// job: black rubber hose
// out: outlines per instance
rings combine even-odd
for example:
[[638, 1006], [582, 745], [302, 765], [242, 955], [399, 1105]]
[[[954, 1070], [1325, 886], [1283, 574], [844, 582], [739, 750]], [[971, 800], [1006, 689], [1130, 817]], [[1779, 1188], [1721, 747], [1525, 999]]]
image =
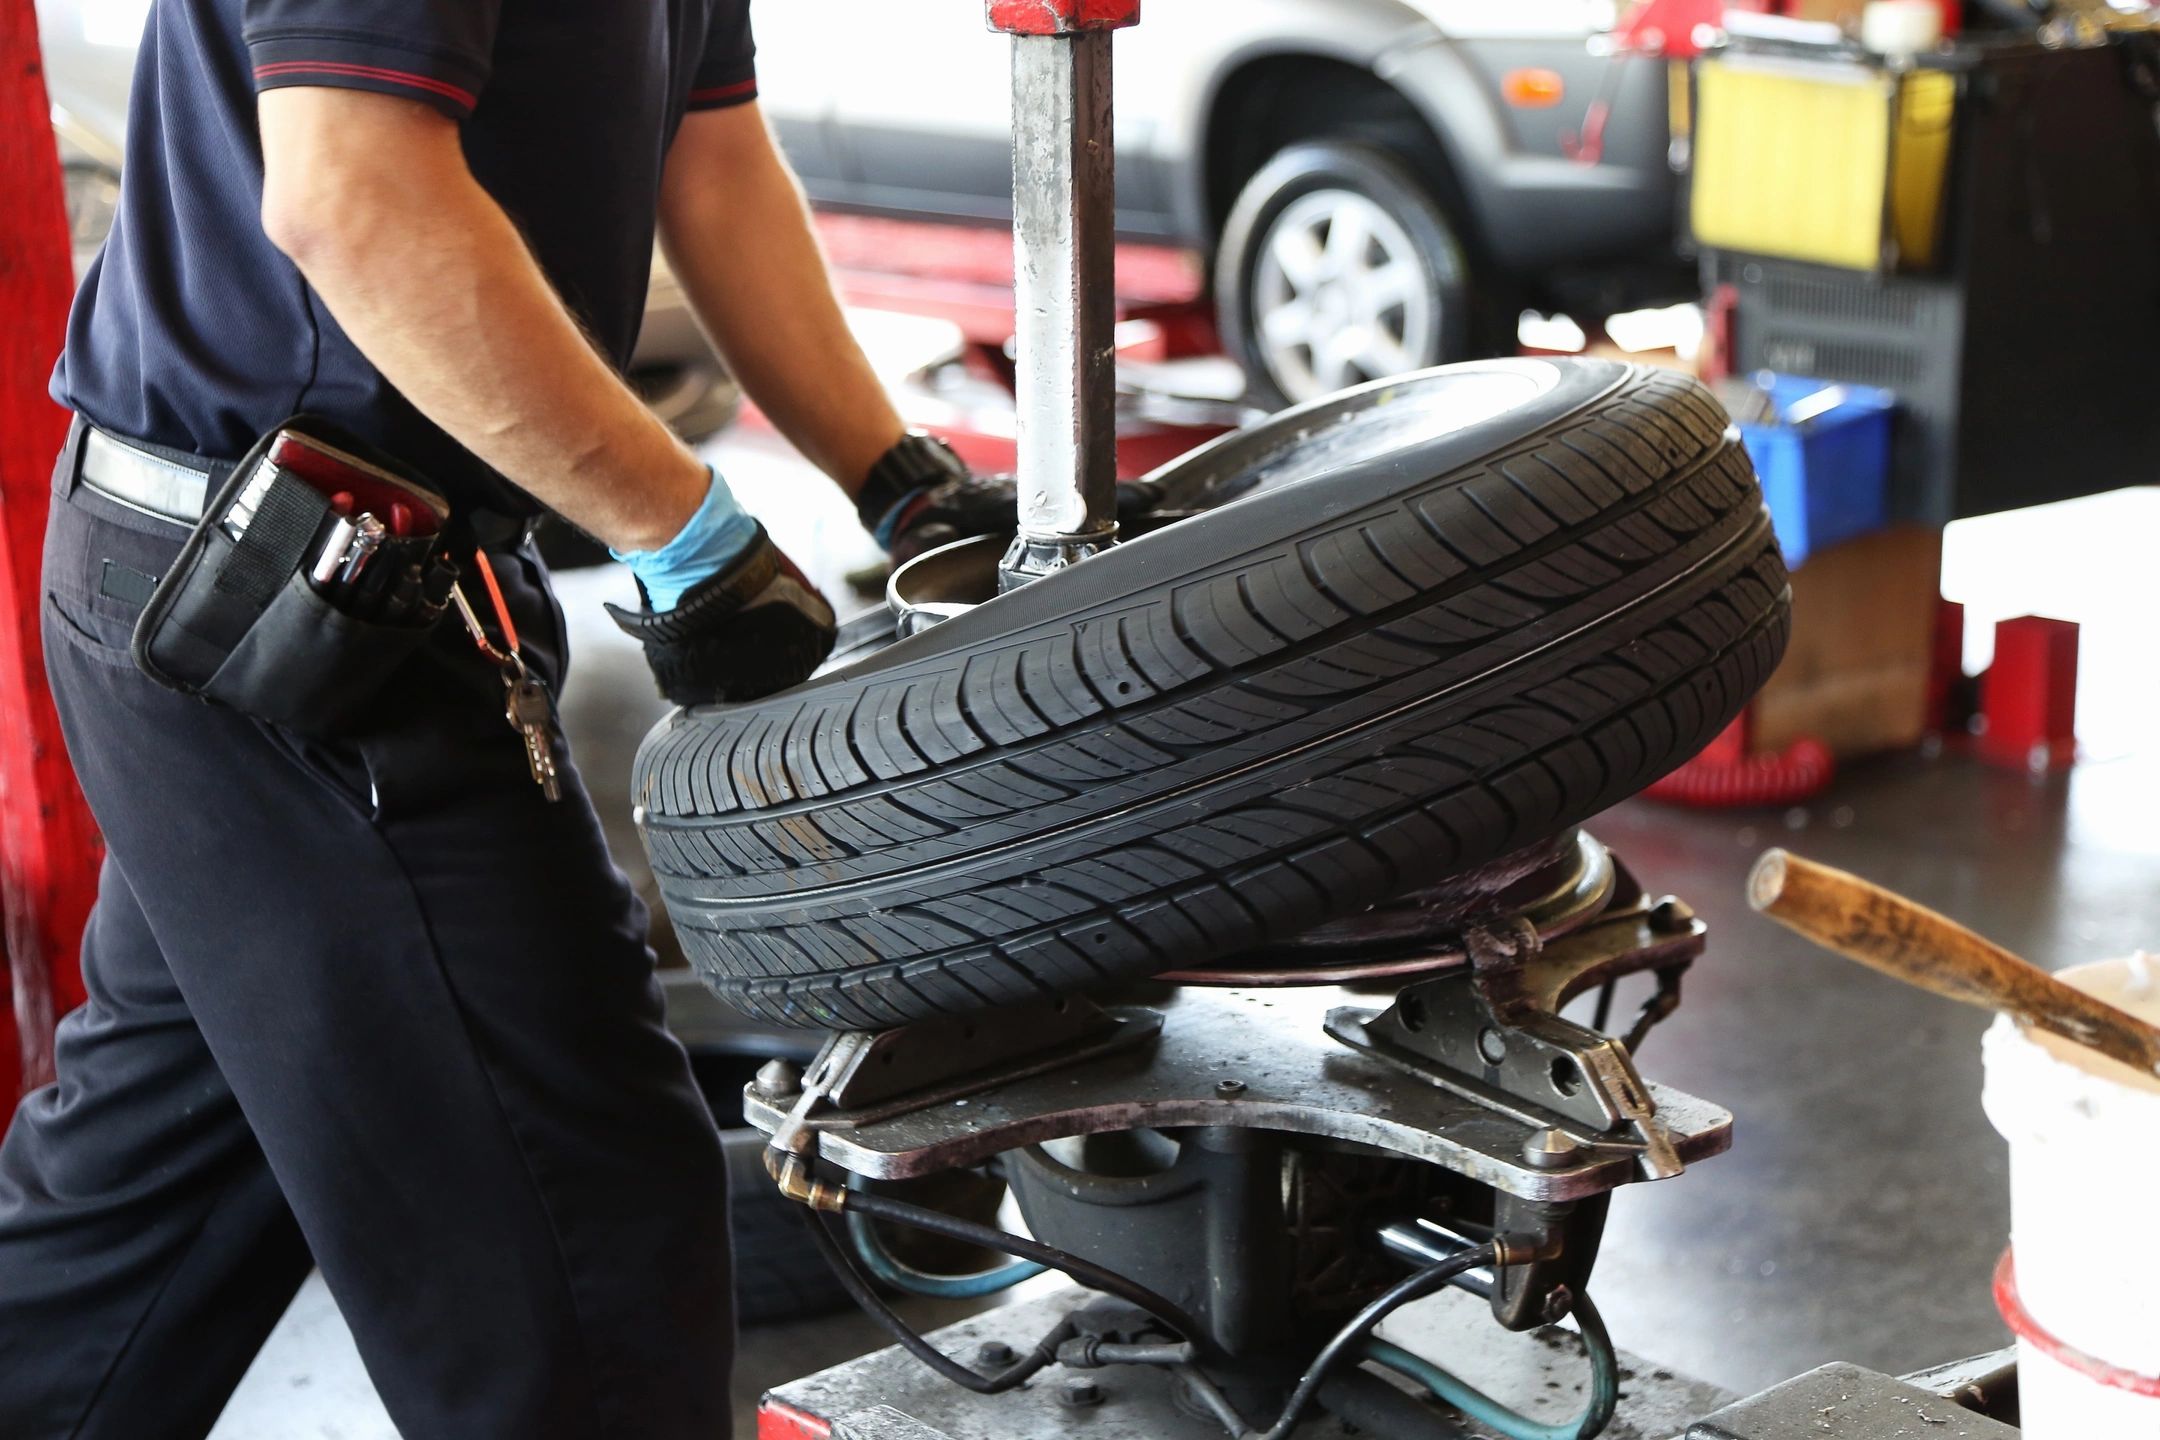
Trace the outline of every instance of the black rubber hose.
[[806, 1210], [802, 1213], [819, 1253], [858, 1306], [910, 1354], [944, 1378], [977, 1394], [993, 1395], [1012, 1390], [1052, 1363], [1058, 1346], [1073, 1336], [1074, 1327], [1069, 1318], [1043, 1338], [1030, 1353], [994, 1376], [985, 1376], [946, 1356], [890, 1309], [863, 1277], [841, 1243], [832, 1234], [822, 1218]]
[[1496, 1247], [1484, 1244], [1460, 1252], [1408, 1276], [1366, 1306], [1331, 1339], [1304, 1373], [1277, 1421], [1269, 1430], [1244, 1437], [1240, 1440], [1285, 1440], [1310, 1406], [1323, 1380], [1344, 1355], [1359, 1347], [1366, 1335], [1391, 1313], [1409, 1303], [1436, 1291], [1467, 1270], [1497, 1263]]
[[[1036, 1262], [1061, 1271], [1086, 1286], [1125, 1300], [1143, 1310], [1187, 1340], [1206, 1345], [1206, 1331], [1178, 1305], [1137, 1282], [1070, 1253], [1021, 1236], [863, 1190], [848, 1190], [846, 1208], [875, 1219], [909, 1226]], [[1473, 1253], [1473, 1264], [1488, 1263], [1474, 1257], [1491, 1253], [1488, 1248]]]

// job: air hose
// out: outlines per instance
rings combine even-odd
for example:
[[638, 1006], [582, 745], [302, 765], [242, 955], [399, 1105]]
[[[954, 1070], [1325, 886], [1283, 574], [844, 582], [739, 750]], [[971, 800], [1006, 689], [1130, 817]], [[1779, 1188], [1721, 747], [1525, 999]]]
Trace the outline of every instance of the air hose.
[[938, 1275], [918, 1270], [891, 1254], [870, 1218], [851, 1206], [845, 1213], [848, 1233], [859, 1258], [872, 1276], [886, 1286], [907, 1294], [945, 1299], [974, 1299], [996, 1294], [1046, 1271], [1047, 1267], [1037, 1262], [1017, 1259], [979, 1274], [956, 1276]]
[[1366, 1359], [1418, 1382], [1442, 1401], [1511, 1440], [1590, 1440], [1603, 1432], [1615, 1414], [1619, 1395], [1619, 1370], [1617, 1356], [1601, 1317], [1587, 1295], [1577, 1294], [1572, 1308], [1591, 1364], [1590, 1396], [1583, 1414], [1566, 1422], [1551, 1423], [1534, 1420], [1500, 1403], [1430, 1361], [1385, 1341], [1371, 1341], [1364, 1349]]

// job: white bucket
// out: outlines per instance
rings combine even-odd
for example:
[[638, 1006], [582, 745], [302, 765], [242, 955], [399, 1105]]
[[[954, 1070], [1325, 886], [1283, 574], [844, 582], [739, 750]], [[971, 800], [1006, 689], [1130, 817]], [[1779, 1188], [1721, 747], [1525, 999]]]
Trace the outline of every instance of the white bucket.
[[[2010, 1144], [2013, 1250], [1998, 1276], [1997, 1297], [2018, 1340], [2023, 1440], [2160, 1440], [2160, 1081], [2048, 1034], [2031, 1032], [2004, 1015], [1984, 1036], [1986, 1113]], [[2160, 957], [2142, 955], [2063, 970], [2059, 978], [2142, 1017], [2160, 1022]]]

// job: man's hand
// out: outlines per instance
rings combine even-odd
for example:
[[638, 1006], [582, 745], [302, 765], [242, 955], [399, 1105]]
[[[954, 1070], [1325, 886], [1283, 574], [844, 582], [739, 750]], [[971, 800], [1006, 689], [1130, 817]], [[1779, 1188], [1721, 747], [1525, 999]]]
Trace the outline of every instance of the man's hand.
[[837, 634], [833, 609], [736, 501], [724, 480], [710, 472], [705, 500], [680, 533], [658, 550], [614, 554], [635, 574], [646, 603], [637, 613], [609, 604], [609, 613], [625, 631], [640, 641], [663, 695], [680, 706], [755, 699], [801, 684], [831, 652]]
[[936, 546], [975, 536], [1013, 533], [1017, 524], [1016, 496], [1010, 480], [976, 477], [949, 446], [928, 434], [910, 433], [886, 450], [871, 467], [855, 495], [859, 521], [898, 565]]
[[[1017, 490], [1013, 476], [976, 476], [944, 442], [923, 434], [911, 434], [898, 443], [873, 467], [858, 496], [858, 519], [898, 565], [939, 546], [979, 536], [1010, 536], [1017, 531]], [[1119, 484], [1117, 518], [1121, 526], [1131, 526], [1160, 502], [1159, 488], [1145, 480]]]
[[663, 696], [680, 706], [755, 700], [806, 681], [831, 652], [837, 635], [833, 608], [758, 526], [754, 540], [732, 565], [691, 589], [672, 610], [633, 612], [611, 604], [605, 607], [623, 630], [640, 641]]
[[931, 549], [963, 539], [992, 535], [1010, 536], [1017, 530], [1017, 498], [1013, 477], [966, 474], [918, 490], [869, 527], [896, 567]]

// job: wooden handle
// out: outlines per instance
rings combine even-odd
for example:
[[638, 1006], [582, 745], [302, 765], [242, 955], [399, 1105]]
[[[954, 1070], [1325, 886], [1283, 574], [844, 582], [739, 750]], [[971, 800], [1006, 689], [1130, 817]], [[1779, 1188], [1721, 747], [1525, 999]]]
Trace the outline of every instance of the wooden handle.
[[1984, 1008], [1998, 1010], [2148, 1074], [2160, 1076], [2160, 1029], [2077, 989], [1932, 910], [1850, 874], [1772, 848], [1761, 857], [1748, 878], [1751, 906], [1819, 945], [1931, 993]]

